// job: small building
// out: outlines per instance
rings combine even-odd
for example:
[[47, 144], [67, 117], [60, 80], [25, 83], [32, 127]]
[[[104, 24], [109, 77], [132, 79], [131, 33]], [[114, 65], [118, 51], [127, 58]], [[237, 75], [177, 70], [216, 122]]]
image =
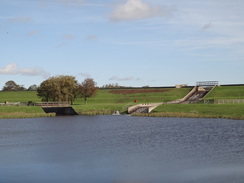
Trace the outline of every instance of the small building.
[[187, 84], [180, 84], [175, 86], [177, 87], [175, 88], [182, 88], [187, 86]]

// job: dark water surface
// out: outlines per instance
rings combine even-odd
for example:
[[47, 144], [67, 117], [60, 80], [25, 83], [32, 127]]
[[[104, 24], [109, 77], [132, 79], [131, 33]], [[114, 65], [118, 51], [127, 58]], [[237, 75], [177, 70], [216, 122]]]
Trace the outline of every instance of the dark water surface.
[[76, 116], [74, 117], [63, 117], [28, 119], [0, 119], [0, 183], [71, 183], [75, 182], [88, 183], [165, 183], [244, 183], [244, 120], [209, 119], [167, 118], [150, 118], [123, 116]]

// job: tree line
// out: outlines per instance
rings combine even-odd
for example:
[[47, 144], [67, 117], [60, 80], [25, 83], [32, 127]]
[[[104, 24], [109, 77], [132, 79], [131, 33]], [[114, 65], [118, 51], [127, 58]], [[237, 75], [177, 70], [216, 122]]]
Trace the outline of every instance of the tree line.
[[60, 76], [51, 77], [41, 83], [40, 86], [33, 85], [26, 89], [22, 86], [21, 85], [17, 85], [14, 81], [10, 81], [6, 82], [4, 88], [3, 86], [3, 91], [11, 91], [36, 90], [37, 92], [37, 96], [43, 99], [41, 100], [47, 102], [52, 101], [68, 101], [72, 104], [75, 99], [79, 97], [85, 98], [84, 99], [86, 104], [88, 98], [95, 96], [96, 92], [98, 88], [94, 79], [90, 78], [86, 78], [82, 83], [78, 83], [78, 81], [74, 78], [76, 77], [65, 75], [58, 75]]
[[37, 90], [37, 87], [39, 87], [35, 84], [31, 85], [30, 87], [26, 88], [22, 85], [15, 84], [17, 83], [12, 80], [11, 80], [6, 82], [4, 87], [3, 87], [2, 91], [24, 91], [28, 90], [29, 91], [33, 91]]

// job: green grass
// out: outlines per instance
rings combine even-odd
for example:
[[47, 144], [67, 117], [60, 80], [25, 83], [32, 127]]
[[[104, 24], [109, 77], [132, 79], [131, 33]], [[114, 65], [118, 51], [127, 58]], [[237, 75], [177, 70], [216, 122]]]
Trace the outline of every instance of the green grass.
[[7, 91], [9, 92], [5, 91], [1, 91], [0, 94], [0, 103], [2, 103], [6, 101], [11, 102], [26, 102], [30, 101], [35, 102], [40, 102], [41, 100], [42, 99], [37, 97], [37, 92], [35, 91]]
[[43, 117], [52, 116], [56, 115], [52, 113], [49, 114], [46, 114], [42, 109], [41, 107], [33, 106], [0, 106], [0, 118], [30, 118]]
[[[112, 90], [108, 89], [98, 90], [97, 95], [94, 97], [88, 99], [88, 103], [86, 106], [84, 103], [84, 99], [80, 98], [76, 99], [74, 102], [73, 108], [80, 114], [86, 114], [90, 115], [101, 114], [110, 114], [116, 110], [120, 111], [122, 113], [126, 113], [128, 105], [133, 105], [134, 99], [138, 100], [138, 103], [164, 102], [166, 101], [173, 100], [184, 97], [188, 93], [190, 89], [186, 88], [178, 89], [171, 88], [164, 92], [145, 93], [127, 94], [116, 94], [109, 92]], [[27, 106], [29, 107], [17, 106], [0, 106], [0, 118], [15, 117], [27, 116], [28, 117], [35, 114], [43, 115], [45, 114], [40, 107], [35, 107]], [[0, 104], [6, 101], [11, 102], [26, 102], [30, 101], [37, 102], [41, 102], [41, 98], [37, 98], [36, 91], [13, 91], [9, 92], [0, 92]], [[135, 89], [139, 91], [141, 89]]]
[[[122, 106], [127, 104], [129, 103], [133, 103], [133, 102], [135, 98], [138, 102], [139, 103], [150, 103], [161, 102], [165, 102], [182, 98], [190, 91], [190, 88], [183, 88], [179, 89], [171, 88], [167, 90], [169, 91], [161, 92], [146, 93], [126, 94], [115, 94], [110, 92], [110, 89], [99, 90], [96, 96], [88, 99], [88, 105], [95, 105], [93, 104], [99, 105], [97, 104], [107, 105], [122, 104]], [[74, 104], [84, 104], [84, 99], [80, 99], [75, 100]], [[136, 90], [140, 91], [140, 88]], [[128, 89], [123, 89], [126, 90]]]
[[244, 99], [244, 86], [218, 86], [208, 95], [207, 95], [205, 99]]
[[[143, 93], [127, 94], [119, 94], [111, 93], [109, 89], [98, 90], [97, 94], [94, 98], [89, 98], [87, 106], [84, 103], [84, 99], [79, 98], [75, 100], [73, 107], [79, 114], [91, 115], [102, 114], [110, 114], [114, 111], [117, 110], [125, 114], [129, 105], [134, 105], [134, 98], [140, 103], [151, 103], [166, 102], [182, 98], [192, 89], [188, 88], [174, 89], [176, 88], [169, 88], [164, 92]], [[200, 117], [223, 118], [244, 119], [244, 104], [223, 104], [219, 105], [217, 104], [173, 104], [171, 105], [163, 105], [158, 107], [150, 114], [145, 114], [148, 116], [157, 116], [180, 117]], [[40, 117], [46, 115], [40, 107], [8, 106], [0, 106], [0, 118]], [[205, 99], [240, 99], [244, 98], [244, 86], [221, 86], [215, 88]], [[40, 103], [41, 99], [37, 97], [35, 91], [20, 91], [18, 92], [0, 92], [0, 103], [7, 101], [12, 102], [26, 102], [31, 101]]]
[[[91, 98], [88, 99], [88, 103], [89, 105], [96, 104], [124, 104], [135, 101], [133, 99], [137, 99], [139, 103], [161, 102], [165, 102], [173, 100], [184, 97], [190, 90], [189, 88], [180, 88], [182, 89], [169, 88], [168, 91], [164, 92], [145, 93], [129, 94], [117, 94], [111, 93], [109, 89], [98, 90], [97, 94], [95, 97]], [[15, 91], [3, 92], [4, 91], [0, 92], [0, 103], [2, 103], [6, 101], [11, 102], [26, 102], [30, 101], [35, 102], [41, 102], [41, 98], [37, 97], [36, 92], [37, 91]], [[82, 104], [84, 103], [84, 99], [79, 98], [74, 101], [74, 104]], [[139, 89], [135, 89], [139, 91], [141, 90]]]
[[180, 117], [200, 117], [219, 118], [225, 118], [240, 119], [244, 119], [244, 104], [215, 104], [217, 105], [211, 104], [179, 104], [181, 105], [175, 104], [171, 104], [173, 105], [162, 105], [156, 108], [152, 114], [150, 115], [153, 116], [164, 116], [173, 117], [171, 116]]
[[[189, 88], [185, 88], [179, 89], [171, 88], [166, 90], [168, 90], [169, 91], [161, 92], [146, 93], [126, 94], [115, 94], [110, 92], [111, 90], [109, 89], [99, 90], [96, 96], [88, 99], [88, 103], [86, 106], [84, 103], [84, 99], [79, 99], [75, 100], [73, 107], [79, 114], [110, 114], [114, 111], [120, 111], [120, 113], [126, 113], [128, 105], [134, 105], [134, 102], [135, 98], [138, 102], [136, 103], [149, 103], [164, 102], [184, 97], [190, 90]], [[139, 91], [141, 90], [139, 89], [135, 89]], [[122, 90], [126, 90], [128, 89], [124, 89]]]

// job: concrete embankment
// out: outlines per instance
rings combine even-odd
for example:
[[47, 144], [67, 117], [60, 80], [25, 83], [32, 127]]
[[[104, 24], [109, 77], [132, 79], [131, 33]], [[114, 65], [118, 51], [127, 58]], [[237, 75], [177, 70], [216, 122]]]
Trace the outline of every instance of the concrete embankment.
[[42, 109], [43, 109], [45, 113], [56, 113], [56, 115], [78, 115], [78, 113], [71, 107], [42, 107]]

